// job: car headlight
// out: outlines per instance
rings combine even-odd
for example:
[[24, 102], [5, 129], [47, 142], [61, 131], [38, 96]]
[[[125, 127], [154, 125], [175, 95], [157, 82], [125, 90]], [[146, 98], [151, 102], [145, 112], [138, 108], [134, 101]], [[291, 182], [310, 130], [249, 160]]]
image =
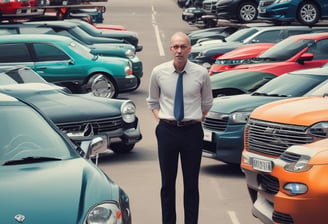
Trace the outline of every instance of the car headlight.
[[325, 122], [320, 122], [315, 124], [308, 129], [308, 131], [311, 135], [321, 138], [327, 138], [328, 136], [328, 122], [324, 121]]
[[130, 49], [128, 49], [125, 53], [126, 56], [130, 58], [136, 57], [135, 56], [136, 54], [134, 53], [136, 52]]
[[135, 112], [136, 114], [136, 108], [135, 104], [131, 101], [127, 101], [123, 103], [121, 107], [121, 112], [123, 121], [127, 123], [133, 123], [135, 121], [136, 117]]
[[122, 213], [120, 209], [117, 205], [118, 204], [114, 203], [107, 202], [98, 205], [91, 209], [87, 215], [86, 219], [84, 223], [85, 224], [122, 224]]
[[133, 74], [132, 65], [132, 64], [129, 60], [124, 69], [125, 74], [128, 75], [132, 75]]
[[232, 113], [230, 117], [230, 121], [231, 123], [240, 124], [246, 124], [249, 117], [251, 113], [250, 111], [246, 112], [238, 112]]
[[298, 161], [293, 163], [290, 163], [284, 166], [284, 168], [286, 171], [293, 172], [303, 172], [307, 171], [312, 168], [312, 165], [309, 165], [308, 162], [309, 162], [311, 158], [308, 156], [302, 155]]

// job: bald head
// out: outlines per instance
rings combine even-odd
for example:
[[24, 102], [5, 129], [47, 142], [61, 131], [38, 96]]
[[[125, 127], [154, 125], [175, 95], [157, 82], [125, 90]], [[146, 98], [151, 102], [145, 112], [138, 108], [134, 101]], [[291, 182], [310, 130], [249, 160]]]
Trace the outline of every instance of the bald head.
[[171, 38], [171, 45], [172, 45], [177, 41], [181, 41], [186, 42], [184, 43], [188, 46], [190, 46], [190, 38], [183, 32], [177, 32], [173, 34]]

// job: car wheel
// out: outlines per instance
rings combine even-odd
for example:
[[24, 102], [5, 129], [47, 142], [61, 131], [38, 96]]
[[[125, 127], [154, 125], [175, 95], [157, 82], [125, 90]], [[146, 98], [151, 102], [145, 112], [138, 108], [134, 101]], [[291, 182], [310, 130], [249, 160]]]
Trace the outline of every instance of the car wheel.
[[131, 152], [135, 145], [136, 144], [130, 144], [128, 145], [122, 142], [118, 142], [120, 143], [114, 143], [110, 144], [110, 147], [109, 147], [113, 152], [118, 153], [127, 153]]
[[205, 18], [204, 23], [205, 28], [212, 28], [217, 26], [217, 21], [213, 19], [206, 19]]
[[87, 84], [87, 90], [89, 90], [93, 95], [101, 97], [110, 98], [116, 98], [118, 94], [118, 92], [115, 81], [110, 77], [106, 76], [103, 74], [98, 73], [91, 76]]
[[302, 24], [305, 25], [310, 26], [314, 25], [318, 22], [320, 18], [320, 14], [318, 6], [315, 3], [311, 2], [308, 1], [301, 4], [296, 13], [298, 21]]
[[250, 22], [256, 19], [258, 14], [257, 7], [255, 3], [251, 2], [243, 2], [239, 7], [237, 17], [239, 21], [243, 23]]

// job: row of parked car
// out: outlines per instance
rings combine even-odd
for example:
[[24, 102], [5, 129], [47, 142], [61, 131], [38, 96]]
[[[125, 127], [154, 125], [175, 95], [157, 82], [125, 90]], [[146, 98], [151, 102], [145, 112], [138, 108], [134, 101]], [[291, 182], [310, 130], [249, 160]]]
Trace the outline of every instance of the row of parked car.
[[[219, 19], [226, 19], [243, 23], [251, 22], [257, 20], [261, 20], [270, 21], [277, 25], [284, 22], [289, 23], [296, 21], [304, 25], [312, 26], [319, 22], [322, 19], [328, 19], [328, 7], [325, 0], [315, 0], [311, 1], [297, 0], [282, 1], [276, 0], [203, 0], [201, 4], [196, 0], [194, 5], [187, 5], [188, 7], [182, 13], [182, 19], [191, 24], [202, 24], [206, 27], [213, 27], [217, 25]], [[178, 5], [183, 7], [180, 0]]]
[[4, 200], [0, 207], [4, 212], [0, 222], [9, 223], [22, 223], [27, 221], [33, 223], [78, 223], [82, 224], [109, 223], [132, 224], [129, 196], [97, 166], [99, 156], [108, 153], [129, 153], [142, 138], [139, 121], [136, 115], [136, 106], [131, 99], [116, 99], [121, 92], [134, 91], [139, 87], [143, 73], [142, 63], [136, 54], [144, 49], [139, 42], [137, 33], [117, 26], [110, 28], [106, 26], [91, 24], [79, 19], [56, 21], [25, 21], [0, 24], [0, 103], [0, 125], [3, 130], [0, 135], [0, 172], [2, 177], [0, 197]]
[[203, 155], [227, 163], [240, 165], [245, 175], [247, 187], [253, 205], [252, 214], [262, 222], [266, 224], [278, 223], [283, 224], [306, 224], [310, 223], [323, 224], [327, 222], [327, 215], [324, 206], [328, 202], [326, 198], [328, 183], [325, 179], [325, 174], [328, 163], [327, 156], [327, 146], [328, 136], [327, 132], [328, 108], [327, 100], [328, 84], [328, 33], [326, 27], [286, 26], [264, 27], [243, 27], [220, 27], [194, 31], [188, 34], [193, 44], [192, 51], [189, 59], [208, 68], [212, 84], [212, 92], [215, 97], [213, 106], [207, 115], [203, 124], [204, 136], [203, 143]]

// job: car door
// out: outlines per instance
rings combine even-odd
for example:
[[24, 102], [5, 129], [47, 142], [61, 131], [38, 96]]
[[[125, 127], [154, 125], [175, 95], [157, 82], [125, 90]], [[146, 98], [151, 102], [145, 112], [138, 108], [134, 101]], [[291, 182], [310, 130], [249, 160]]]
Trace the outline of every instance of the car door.
[[43, 77], [49, 82], [68, 81], [79, 81], [84, 80], [84, 72], [82, 68], [76, 64], [74, 60], [61, 49], [56, 46], [49, 43], [33, 43], [31, 46], [34, 52], [35, 62], [35, 71]]
[[1, 66], [6, 65], [11, 65], [15, 66], [18, 65], [22, 65], [27, 66], [33, 69], [34, 69], [34, 62], [32, 56], [28, 47], [29, 46], [24, 43], [1, 43], [0, 46], [0, 53], [1, 51], [0, 58], [0, 64]]
[[314, 57], [313, 56], [313, 60], [305, 62], [308, 68], [309, 67], [313, 68], [314, 67], [319, 67], [328, 62], [328, 39], [322, 39], [320, 40], [319, 40], [314, 44], [310, 46], [306, 53], [313, 53]]

